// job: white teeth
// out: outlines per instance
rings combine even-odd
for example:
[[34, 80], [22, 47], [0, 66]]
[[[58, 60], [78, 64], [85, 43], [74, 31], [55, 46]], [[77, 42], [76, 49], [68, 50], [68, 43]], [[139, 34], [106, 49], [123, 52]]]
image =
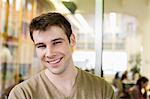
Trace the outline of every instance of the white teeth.
[[58, 59], [50, 61], [46, 61], [49, 63], [54, 64], [59, 62], [60, 60], [60, 58]]

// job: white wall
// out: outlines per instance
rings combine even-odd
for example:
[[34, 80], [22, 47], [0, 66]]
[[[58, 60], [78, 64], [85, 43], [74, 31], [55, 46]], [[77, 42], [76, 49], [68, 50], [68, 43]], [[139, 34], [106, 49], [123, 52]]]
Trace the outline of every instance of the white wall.
[[149, 17], [148, 17], [144, 19], [143, 17], [143, 22], [141, 22], [142, 24], [141, 23], [141, 28], [143, 32], [143, 38], [142, 42], [143, 46], [143, 63], [142, 70], [142, 74], [146, 76], [150, 79], [150, 72], [149, 74], [150, 68], [150, 15], [149, 13]]

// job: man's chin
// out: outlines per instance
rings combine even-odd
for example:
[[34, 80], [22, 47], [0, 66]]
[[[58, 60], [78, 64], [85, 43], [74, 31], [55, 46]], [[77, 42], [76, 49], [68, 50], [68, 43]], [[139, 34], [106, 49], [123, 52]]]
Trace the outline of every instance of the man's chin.
[[51, 73], [57, 75], [58, 75], [62, 74], [65, 70], [66, 69], [56, 68], [48, 68]]

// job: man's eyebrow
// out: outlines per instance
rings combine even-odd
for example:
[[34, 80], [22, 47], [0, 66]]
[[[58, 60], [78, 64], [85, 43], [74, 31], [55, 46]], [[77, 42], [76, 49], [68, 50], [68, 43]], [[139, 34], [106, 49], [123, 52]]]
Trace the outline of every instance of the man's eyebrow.
[[[57, 39], [53, 39], [51, 42], [59, 41], [60, 40], [65, 40], [62, 38], [55, 38]], [[44, 44], [42, 43], [38, 43], [34, 44], [35, 46], [42, 45]]]
[[33, 45], [35, 45], [36, 46], [44, 44], [42, 43], [37, 43]]
[[54, 42], [60, 40], [65, 40], [62, 38], [57, 38], [55, 39], [54, 39], [50, 42]]

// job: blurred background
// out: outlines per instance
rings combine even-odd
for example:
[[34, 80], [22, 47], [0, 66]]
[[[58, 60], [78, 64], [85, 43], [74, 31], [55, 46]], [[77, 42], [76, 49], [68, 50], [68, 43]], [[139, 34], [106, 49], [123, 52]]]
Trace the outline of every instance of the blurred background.
[[68, 19], [72, 25], [73, 33], [75, 33], [77, 44], [73, 54], [73, 58], [76, 66], [91, 73], [104, 77], [108, 82], [112, 83], [113, 80], [116, 73], [119, 73], [120, 78], [127, 70], [128, 74], [127, 75], [129, 80], [134, 84], [136, 79], [137, 75], [141, 75], [145, 76], [150, 79], [150, 46], [148, 42], [150, 42], [150, 27], [150, 0], [0, 0], [0, 79], [0, 94], [2, 94], [5, 89], [17, 82], [20, 82], [20, 79], [26, 80], [27, 79], [38, 72], [44, 68], [36, 56], [34, 48], [33, 43], [30, 39], [29, 34], [29, 24], [32, 18], [41, 14], [45, 12], [53, 11], [62, 13]]

